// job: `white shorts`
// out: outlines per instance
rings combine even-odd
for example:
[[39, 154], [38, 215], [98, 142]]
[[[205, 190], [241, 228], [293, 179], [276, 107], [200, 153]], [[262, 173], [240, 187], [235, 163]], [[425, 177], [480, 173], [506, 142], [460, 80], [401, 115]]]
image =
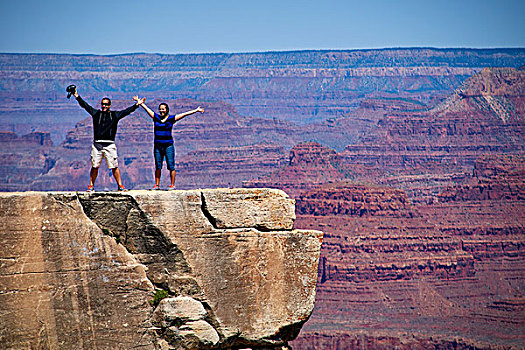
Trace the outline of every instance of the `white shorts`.
[[105, 158], [109, 169], [117, 168], [118, 166], [117, 153], [117, 149], [114, 143], [104, 146], [99, 143], [94, 143], [91, 148], [91, 164], [93, 168], [99, 168], [102, 162], [102, 159]]

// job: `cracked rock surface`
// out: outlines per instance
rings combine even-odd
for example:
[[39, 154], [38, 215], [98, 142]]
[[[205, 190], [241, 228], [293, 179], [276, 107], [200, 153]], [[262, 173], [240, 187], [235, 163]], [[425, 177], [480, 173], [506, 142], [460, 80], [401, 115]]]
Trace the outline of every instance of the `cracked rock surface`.
[[[212, 349], [238, 346], [276, 348], [286, 344], [295, 337], [312, 312], [322, 232], [293, 229], [295, 203], [282, 191], [267, 189], [217, 189], [185, 191], [132, 191], [125, 193], [108, 193], [33, 192], [0, 194], [0, 341], [3, 348], [140, 349]], [[155, 306], [151, 304], [155, 290], [166, 290], [169, 295]]]

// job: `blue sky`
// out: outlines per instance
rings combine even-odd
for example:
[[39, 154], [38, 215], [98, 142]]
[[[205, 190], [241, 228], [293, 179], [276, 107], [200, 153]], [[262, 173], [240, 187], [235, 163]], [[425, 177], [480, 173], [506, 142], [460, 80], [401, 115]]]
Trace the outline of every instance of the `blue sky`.
[[525, 47], [525, 0], [412, 0], [386, 1], [322, 0], [316, 1], [262, 0], [258, 1], [242, 0], [202, 0], [198, 1], [160, 0], [94, 0], [86, 1], [2, 0], [0, 15], [0, 52], [41, 53], [74, 53], [113, 54], [137, 52], [170, 53], [245, 52], [315, 49], [351, 49], [401, 47], [467, 47], [480, 48], [503, 47]]

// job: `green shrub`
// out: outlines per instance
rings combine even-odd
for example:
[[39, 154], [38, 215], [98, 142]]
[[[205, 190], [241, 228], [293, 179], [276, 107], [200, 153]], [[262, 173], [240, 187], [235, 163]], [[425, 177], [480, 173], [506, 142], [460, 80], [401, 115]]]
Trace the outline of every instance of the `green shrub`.
[[161, 289], [157, 289], [154, 294], [153, 299], [149, 301], [150, 305], [157, 307], [161, 300], [165, 298], [169, 297], [168, 291]]

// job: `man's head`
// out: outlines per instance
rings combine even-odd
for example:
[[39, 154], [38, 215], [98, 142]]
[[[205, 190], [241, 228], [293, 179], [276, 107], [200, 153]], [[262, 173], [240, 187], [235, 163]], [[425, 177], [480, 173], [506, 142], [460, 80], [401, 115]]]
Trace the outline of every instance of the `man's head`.
[[102, 111], [109, 111], [111, 104], [111, 100], [108, 98], [106, 97], [101, 100], [101, 107]]
[[169, 113], [169, 108], [168, 104], [164, 103], [161, 103], [159, 106], [159, 115], [162, 117], [164, 117], [168, 115]]

